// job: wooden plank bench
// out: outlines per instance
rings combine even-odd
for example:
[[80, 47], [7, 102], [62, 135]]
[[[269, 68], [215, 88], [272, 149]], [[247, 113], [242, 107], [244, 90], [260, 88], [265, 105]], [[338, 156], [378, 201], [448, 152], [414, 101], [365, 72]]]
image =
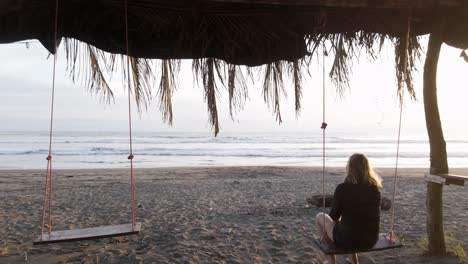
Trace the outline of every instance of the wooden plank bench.
[[325, 243], [316, 236], [314, 234], [314, 242], [324, 253], [328, 255], [345, 254], [349, 254], [365, 252], [378, 251], [396, 248], [404, 246], [398, 241], [390, 241], [385, 234], [379, 234], [379, 239], [373, 247], [365, 249], [351, 250], [341, 249], [336, 247], [332, 244]]
[[64, 242], [77, 241], [95, 239], [128, 235], [138, 234], [141, 229], [141, 223], [136, 223], [134, 228], [132, 228], [132, 224], [130, 223], [128, 224], [114, 225], [80, 229], [66, 230], [53, 231], [49, 234], [48, 232], [43, 233], [42, 240], [40, 234], [37, 238], [32, 244], [46, 244]]
[[464, 186], [466, 181], [468, 180], [468, 176], [457, 175], [451, 174], [436, 174], [438, 175], [430, 174], [425, 174], [425, 180], [441, 184], [450, 185], [450, 184], [455, 185]]

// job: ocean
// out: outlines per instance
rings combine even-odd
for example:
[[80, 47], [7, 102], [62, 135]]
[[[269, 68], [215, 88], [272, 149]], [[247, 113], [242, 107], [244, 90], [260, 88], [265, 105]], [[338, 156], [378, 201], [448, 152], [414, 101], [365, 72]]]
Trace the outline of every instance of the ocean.
[[[189, 166], [248, 166], [252, 165], [269, 166], [322, 166], [322, 136], [319, 132], [315, 134], [299, 133], [242, 133], [222, 134], [216, 137], [209, 133], [173, 133], [133, 132], [134, 168], [172, 167]], [[128, 132], [53, 132], [53, 152], [54, 168], [63, 169], [100, 168], [128, 168], [129, 142]], [[394, 167], [396, 162], [396, 138], [377, 136], [358, 137], [347, 135], [328, 135], [326, 139], [326, 166], [335, 167], [345, 167], [348, 156], [355, 152], [366, 153], [375, 167]], [[49, 137], [48, 132], [0, 132], [0, 169], [45, 169]], [[403, 137], [400, 144], [399, 167], [429, 167], [429, 144], [425, 135], [417, 137]], [[450, 167], [468, 167], [468, 140], [448, 138], [447, 144]]]

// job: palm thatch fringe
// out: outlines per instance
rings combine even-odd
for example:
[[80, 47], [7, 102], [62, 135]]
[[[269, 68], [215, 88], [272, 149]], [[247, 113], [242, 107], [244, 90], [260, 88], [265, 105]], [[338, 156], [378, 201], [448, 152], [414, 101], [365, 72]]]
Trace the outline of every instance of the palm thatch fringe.
[[[323, 44], [325, 49], [325, 53], [334, 55], [333, 63], [329, 75], [339, 94], [343, 95], [346, 90], [350, 88], [350, 78], [353, 61], [357, 61], [363, 50], [371, 61], [378, 58], [378, 54], [383, 46], [385, 41], [386, 36], [374, 33], [361, 31], [359, 32], [354, 32], [339, 34], [327, 35], [323, 36]], [[328, 43], [330, 47], [328, 49], [327, 45]]]
[[131, 57], [129, 59], [130, 64], [127, 70], [126, 57], [122, 55], [117, 57], [115, 54], [109, 54], [92, 46], [73, 39], [65, 38], [65, 49], [67, 61], [67, 68], [73, 82], [80, 78], [83, 79], [87, 88], [94, 93], [101, 94], [103, 99], [108, 102], [113, 101], [114, 97], [113, 91], [110, 87], [108, 82], [111, 78], [113, 73], [116, 69], [116, 64], [120, 59], [121, 65], [121, 71], [123, 74], [123, 87], [127, 87], [126, 82], [131, 79], [130, 87], [139, 111], [147, 108], [151, 100], [151, 92], [154, 81], [154, 74], [152, 70], [151, 60]]
[[[253, 77], [255, 71], [259, 69], [263, 79], [263, 97], [268, 106], [272, 108], [276, 119], [280, 124], [282, 120], [280, 108], [281, 97], [286, 95], [283, 79], [286, 73], [294, 84], [295, 107], [297, 116], [301, 108], [303, 72], [308, 72], [313, 58], [321, 54], [321, 47], [334, 58], [329, 75], [340, 95], [351, 86], [349, 82], [352, 63], [360, 57], [362, 50], [366, 53], [369, 59], [376, 60], [387, 39], [395, 48], [395, 64], [398, 93], [401, 97], [404, 83], [412, 98], [416, 98], [413, 87], [413, 73], [416, 69], [416, 64], [421, 56], [421, 47], [418, 37], [411, 35], [398, 37], [361, 31], [356, 32], [337, 34], [319, 34], [307, 36], [306, 41], [309, 52], [306, 57], [293, 61], [275, 61], [260, 68], [247, 67], [242, 69], [240, 65], [229, 64], [222, 60], [211, 58], [194, 59], [192, 65], [194, 79], [203, 81], [204, 96], [209, 114], [209, 121], [213, 128], [215, 135], [219, 133], [220, 125], [218, 115], [217, 100], [219, 84], [227, 89], [229, 98], [229, 110], [232, 119], [236, 112], [242, 109], [248, 97], [247, 79], [255, 81]], [[112, 72], [119, 71], [116, 67], [117, 62], [121, 62], [124, 75], [130, 74], [132, 81], [132, 93], [140, 110], [148, 107], [152, 98], [152, 91], [155, 81], [155, 76], [160, 76], [157, 96], [159, 105], [164, 121], [172, 125], [173, 119], [172, 97], [177, 85], [177, 75], [180, 70], [180, 60], [152, 60], [137, 58], [130, 58], [130, 70], [126, 72], [125, 57], [107, 53], [92, 46], [73, 39], [64, 39], [68, 70], [74, 82], [78, 78], [83, 79], [90, 90], [96, 93], [100, 93], [109, 103], [113, 97], [113, 91], [110, 87], [108, 81], [112, 76]]]
[[67, 68], [73, 82], [80, 78], [82, 73], [85, 75], [81, 78], [90, 91], [102, 95], [102, 99], [110, 103], [113, 99], [113, 92], [106, 79], [100, 60], [106, 60], [106, 56], [105, 52], [88, 45], [82, 43], [76, 40], [66, 38], [64, 42], [67, 61]]

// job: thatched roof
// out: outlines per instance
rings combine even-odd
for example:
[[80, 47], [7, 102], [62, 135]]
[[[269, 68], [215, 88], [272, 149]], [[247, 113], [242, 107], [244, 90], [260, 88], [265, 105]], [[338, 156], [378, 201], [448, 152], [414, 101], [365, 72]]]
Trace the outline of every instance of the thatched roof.
[[[447, 44], [464, 49], [468, 48], [468, 1], [462, 0], [191, 0], [128, 0], [129, 53], [132, 58], [132, 73], [135, 77], [135, 96], [140, 102], [151, 97], [151, 77], [157, 74], [146, 59], [162, 59], [157, 75], [161, 76], [158, 93], [161, 108], [167, 120], [172, 121], [170, 98], [173, 91], [178, 65], [177, 59], [194, 59], [194, 72], [203, 79], [206, 99], [216, 133], [218, 129], [216, 105], [217, 79], [228, 88], [232, 106], [241, 105], [246, 95], [245, 80], [239, 77], [239, 65], [255, 66], [264, 65], [264, 90], [265, 100], [272, 104], [279, 120], [279, 97], [282, 87], [283, 73], [289, 73], [293, 78], [296, 95], [296, 109], [300, 109], [300, 69], [308, 66], [308, 57], [319, 51], [318, 47], [325, 45], [336, 59], [330, 75], [340, 87], [347, 83], [348, 63], [361, 48], [373, 56], [378, 52], [375, 47], [387, 40], [394, 44], [398, 84], [400, 89], [405, 80], [411, 92], [411, 71], [419, 54], [418, 36], [430, 33], [435, 25], [442, 24], [445, 33], [444, 40]], [[67, 55], [73, 69], [79, 52], [87, 55], [91, 80], [90, 85], [108, 94], [112, 93], [108, 86], [101, 69], [113, 70], [114, 56], [106, 56], [102, 51], [114, 54], [125, 54], [124, 0], [59, 0], [58, 36], [66, 38]], [[53, 52], [55, 0], [1, 0], [0, 5], [0, 43], [5, 43], [37, 38], [49, 51]], [[409, 68], [407, 81], [403, 76], [405, 68]], [[81, 41], [91, 46], [82, 46]], [[407, 39], [408, 28], [411, 36]]]
[[[164, 0], [129, 0], [130, 52], [132, 56], [142, 58], [174, 59], [211, 57], [242, 65], [260, 65], [278, 60], [293, 61], [307, 54], [307, 50], [305, 38], [322, 33], [351, 33], [361, 31], [384, 34], [399, 37], [406, 35], [408, 8], [413, 9], [413, 35], [420, 35], [429, 33], [434, 22], [438, 22], [438, 18], [447, 20], [446, 28], [447, 32], [446, 39], [447, 44], [462, 48], [468, 48], [468, 35], [464, 31], [468, 26], [468, 1], [458, 0], [252, 0], [212, 0], [198, 1]], [[107, 52], [125, 54], [123, 10], [123, 0], [102, 0], [98, 1], [82, 0], [61, 0], [59, 4], [59, 35], [85, 42]], [[53, 37], [55, 0], [2, 0], [0, 4], [0, 43], [36, 38], [43, 42], [52, 52], [50, 41]]]

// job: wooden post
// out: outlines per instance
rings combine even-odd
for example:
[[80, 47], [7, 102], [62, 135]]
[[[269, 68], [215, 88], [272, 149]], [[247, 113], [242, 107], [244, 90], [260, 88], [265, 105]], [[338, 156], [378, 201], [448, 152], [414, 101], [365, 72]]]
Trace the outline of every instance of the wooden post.
[[[423, 92], [426, 124], [430, 146], [430, 174], [444, 174], [448, 173], [448, 165], [447, 160], [446, 145], [443, 134], [438, 107], [436, 82], [437, 78], [437, 67], [440, 51], [442, 44], [442, 29], [440, 23], [430, 35], [424, 70], [424, 75]], [[428, 241], [428, 253], [431, 255], [441, 255], [446, 253], [443, 224], [443, 206], [442, 199], [443, 185], [433, 182], [427, 181], [427, 192], [426, 201], [427, 217], [426, 221]]]

